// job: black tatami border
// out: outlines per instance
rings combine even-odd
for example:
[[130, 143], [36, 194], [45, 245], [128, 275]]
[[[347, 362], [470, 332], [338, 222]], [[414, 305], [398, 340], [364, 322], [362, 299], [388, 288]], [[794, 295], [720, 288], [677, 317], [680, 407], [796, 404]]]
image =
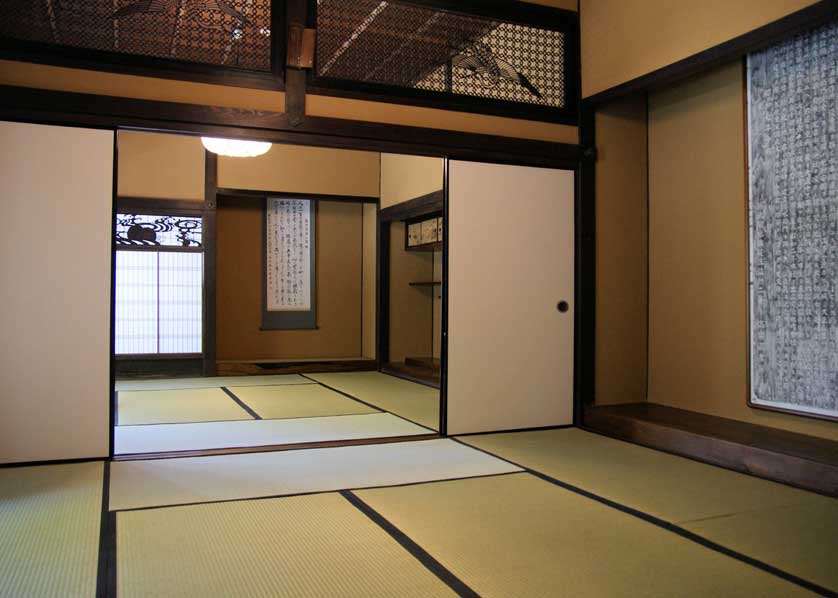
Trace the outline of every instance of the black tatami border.
[[[338, 493], [380, 527], [433, 574], [462, 598], [480, 598], [477, 593], [402, 531], [357, 496], [353, 491], [380, 488], [392, 488], [473, 479], [472, 477], [463, 477], [351, 489], [308, 492], [270, 496], [245, 498], [136, 508], [113, 511], [109, 510], [110, 461], [104, 461], [102, 507], [98, 561], [96, 598], [116, 598], [117, 591], [117, 514], [123, 512], [154, 510], [208, 504], [216, 504], [257, 500], [265, 500]], [[502, 473], [482, 475], [477, 477], [495, 477], [509, 475], [520, 475], [522, 470]]]
[[435, 434], [439, 434], [439, 431], [405, 417], [369, 403], [336, 388], [312, 378], [310, 378], [304, 374], [298, 374], [301, 376], [311, 381], [337, 393], [377, 410], [394, 416], [413, 424], [428, 430]]
[[521, 468], [526, 472], [544, 481], [629, 515], [666, 530], [709, 549], [754, 567], [779, 578], [827, 598], [838, 598], [838, 592], [833, 591], [774, 566], [724, 546], [679, 526], [655, 516], [609, 499], [558, 479], [481, 448], [455, 438], [450, 438], [454, 441]]
[[[246, 411], [255, 420], [282, 420], [313, 419], [325, 417], [335, 417], [365, 415], [367, 414], [354, 414], [350, 413], [344, 414], [321, 415], [311, 416], [277, 417], [273, 418], [260, 416], [247, 404], [227, 387], [202, 387], [199, 389], [213, 389], [217, 388], [222, 391], [230, 398]], [[143, 426], [174, 425], [178, 425], [208, 423], [217, 423], [233, 421], [249, 421], [247, 420], [235, 420], [224, 419], [220, 420], [209, 420], [174, 422], [156, 422], [150, 423], [114, 425], [124, 428]], [[266, 388], [306, 386], [311, 386], [316, 385], [325, 387], [325, 385], [314, 382], [309, 382], [305, 383], [266, 385], [255, 385], [247, 386], [247, 388]], [[361, 403], [371, 408], [380, 413], [389, 413], [382, 409], [359, 400], [344, 393], [340, 393], [356, 402]], [[170, 390], [194, 390], [193, 389], [172, 389]]]
[[[379, 413], [386, 413], [427, 430], [432, 433], [439, 435], [439, 431], [403, 416], [370, 403], [352, 395], [299, 372], [298, 376], [304, 378], [306, 382], [294, 384], [272, 385], [259, 385], [263, 386], [296, 386], [316, 384], [372, 409]], [[242, 409], [255, 420], [296, 419], [309, 419], [309, 417], [283, 418], [264, 418], [238, 397], [227, 387], [208, 386], [203, 388], [219, 388]], [[115, 409], [115, 426], [121, 427], [155, 425], [170, 425], [204, 423], [218, 423], [230, 420], [209, 420], [197, 422], [158, 422], [146, 424], [132, 424], [125, 426], [118, 426], [118, 409]], [[336, 416], [312, 416], [316, 417], [333, 417], [351, 415], [371, 415], [369, 414], [340, 414]], [[114, 455], [123, 458], [125, 454]], [[220, 449], [205, 449], [214, 451]]]
[[306, 496], [312, 496], [345, 492], [354, 492], [370, 490], [398, 488], [417, 486], [448, 482], [463, 481], [474, 479], [490, 478], [524, 474], [528, 472], [521, 470], [477, 475], [471, 476], [444, 478], [428, 480], [369, 486], [363, 486], [339, 489], [319, 490], [272, 495], [202, 501], [128, 508], [110, 511], [114, 513], [156, 510], [200, 505], [232, 503], [236, 502], [270, 500]]
[[97, 577], [97, 598], [116, 597], [117, 559], [116, 527], [118, 512], [174, 508], [191, 505], [276, 499], [338, 492], [351, 503], [363, 512], [439, 578], [461, 596], [476, 597], [476, 593], [397, 527], [357, 496], [356, 491], [380, 488], [390, 488], [458, 481], [527, 473], [558, 487], [666, 530], [694, 543], [751, 566], [823, 597], [838, 598], [838, 593], [755, 558], [731, 549], [665, 520], [591, 492], [456, 438], [450, 438], [455, 442], [515, 466], [522, 471], [452, 478], [338, 490], [330, 490], [179, 504], [142, 507], [117, 511], [109, 511], [110, 461], [104, 461], [102, 504]]
[[480, 598], [478, 594], [452, 572], [403, 532], [354, 493], [348, 490], [343, 490], [339, 492], [343, 497], [383, 530], [432, 573], [462, 598]]
[[115, 529], [116, 513], [109, 512], [110, 461], [106, 460], [103, 463], [103, 484], [98, 557], [96, 598], [107, 598], [111, 596], [116, 596], [115, 586], [116, 572], [116, 534]]
[[249, 415], [255, 420], [262, 420], [263, 418], [255, 411], [226, 387], [223, 386], [219, 388], [240, 407]]

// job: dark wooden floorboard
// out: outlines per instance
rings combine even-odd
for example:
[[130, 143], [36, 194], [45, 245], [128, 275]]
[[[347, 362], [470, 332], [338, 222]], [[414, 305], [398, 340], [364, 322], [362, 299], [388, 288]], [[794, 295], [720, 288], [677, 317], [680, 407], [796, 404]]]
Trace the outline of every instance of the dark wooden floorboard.
[[221, 376], [256, 375], [295, 374], [366, 371], [373, 371], [377, 368], [375, 360], [361, 359], [348, 359], [346, 360], [297, 361], [257, 362], [229, 362], [221, 361], [217, 362], [217, 374]]
[[651, 403], [634, 403], [585, 408], [582, 426], [590, 430], [643, 445], [833, 496], [838, 496], [838, 442]]
[[407, 364], [403, 362], [390, 362], [380, 370], [384, 373], [434, 388], [439, 389], [440, 385], [440, 370], [426, 367]]

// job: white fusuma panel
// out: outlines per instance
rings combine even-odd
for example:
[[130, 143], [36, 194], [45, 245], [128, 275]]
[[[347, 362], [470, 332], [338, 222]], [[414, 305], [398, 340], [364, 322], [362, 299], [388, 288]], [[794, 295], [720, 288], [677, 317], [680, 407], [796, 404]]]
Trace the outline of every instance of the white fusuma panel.
[[0, 463], [100, 457], [109, 455], [110, 351], [110, 293], [112, 241], [113, 131], [0, 122], [0, 218], [4, 231], [0, 238], [0, 328], [4, 337], [0, 349]]
[[574, 256], [574, 175], [573, 171], [469, 162], [453, 161], [449, 163], [448, 274], [448, 434], [454, 434], [570, 424], [573, 420]]

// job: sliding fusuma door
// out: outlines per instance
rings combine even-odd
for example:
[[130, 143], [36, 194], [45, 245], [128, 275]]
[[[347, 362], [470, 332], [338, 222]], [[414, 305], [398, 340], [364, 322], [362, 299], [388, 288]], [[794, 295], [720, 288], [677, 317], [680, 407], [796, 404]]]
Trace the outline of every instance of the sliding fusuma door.
[[573, 171], [470, 162], [450, 161], [448, 172], [448, 330], [447, 433], [456, 434], [572, 424], [573, 419], [574, 175]]
[[106, 457], [109, 451], [111, 251], [114, 135], [112, 131], [0, 122], [0, 306], [0, 331], [0, 463]]

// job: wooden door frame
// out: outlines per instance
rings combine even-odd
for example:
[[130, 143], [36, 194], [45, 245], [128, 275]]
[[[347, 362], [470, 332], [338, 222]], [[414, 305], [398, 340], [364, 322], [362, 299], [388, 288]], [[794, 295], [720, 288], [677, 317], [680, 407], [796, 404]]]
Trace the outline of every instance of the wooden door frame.
[[[578, 171], [583, 153], [578, 145], [351, 120], [304, 116], [293, 119], [285, 113], [228, 108], [6, 86], [0, 86], [0, 120], [115, 130], [131, 130], [190, 135], [205, 135], [267, 141], [285, 144], [395, 153], [443, 158], [446, 162], [445, 178], [447, 187], [447, 160], [452, 159], [568, 169]], [[205, 230], [213, 230], [216, 209], [217, 173], [212, 155], [206, 161], [206, 181], [203, 211]], [[215, 242], [211, 232], [205, 240], [205, 315], [215, 312], [215, 292], [206, 292], [213, 287]], [[214, 361], [214, 330], [204, 330], [204, 349], [206, 362]], [[582, 303], [577, 298], [576, 333], [581, 334], [579, 320], [585, 312], [592, 321], [593, 301]], [[111, 351], [110, 422], [114, 420], [115, 404], [113, 350]], [[577, 296], [579, 292], [578, 281], [581, 271], [593, 268], [593, 263], [577, 254], [576, 264]], [[442, 336], [442, 386], [447, 378], [446, 365], [447, 339]], [[443, 285], [442, 325], [447, 327], [447, 286]], [[592, 369], [593, 354], [583, 355], [575, 350], [575, 360], [590, 360]], [[114, 427], [110, 426], [110, 458], [114, 453]], [[118, 156], [114, 154], [114, 201], [116, 201], [116, 167]], [[578, 398], [580, 380], [574, 376], [574, 393]], [[581, 215], [580, 198], [577, 184], [576, 211]], [[447, 254], [443, 251], [443, 271], [447, 276]], [[445, 418], [443, 414], [440, 433], [446, 435]], [[383, 240], [380, 226], [376, 245], [380, 247]], [[380, 328], [377, 324], [377, 347], [381, 344]], [[579, 242], [579, 218], [577, 214], [577, 246]], [[377, 285], [382, 283], [380, 264]], [[113, 343], [113, 317], [111, 317], [111, 335]], [[441, 401], [448, 400], [441, 389]], [[382, 314], [379, 310], [377, 320], [380, 325]], [[113, 306], [113, 271], [111, 302]], [[447, 241], [447, 226], [443, 233]]]

